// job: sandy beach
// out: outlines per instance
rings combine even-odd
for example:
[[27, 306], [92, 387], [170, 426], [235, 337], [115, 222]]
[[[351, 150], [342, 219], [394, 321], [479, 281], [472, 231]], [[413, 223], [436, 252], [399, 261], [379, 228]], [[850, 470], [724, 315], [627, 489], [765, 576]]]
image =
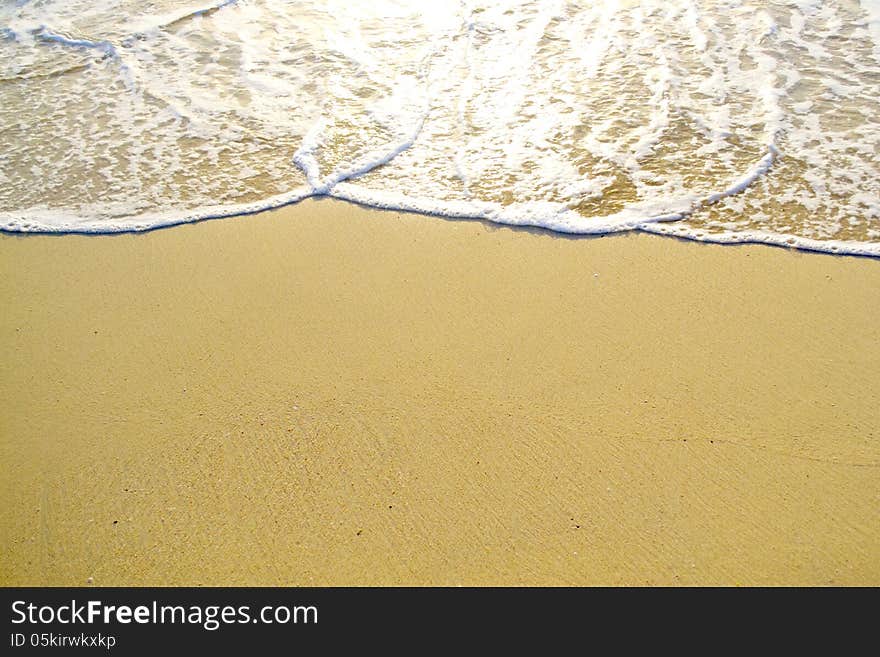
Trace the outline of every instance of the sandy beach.
[[0, 420], [0, 585], [309, 585], [880, 584], [880, 261], [755, 246], [717, 246], [637, 234], [575, 239], [534, 231], [365, 209], [337, 201], [312, 200], [272, 212], [118, 236], [0, 236], [0, 390], [5, 404]]

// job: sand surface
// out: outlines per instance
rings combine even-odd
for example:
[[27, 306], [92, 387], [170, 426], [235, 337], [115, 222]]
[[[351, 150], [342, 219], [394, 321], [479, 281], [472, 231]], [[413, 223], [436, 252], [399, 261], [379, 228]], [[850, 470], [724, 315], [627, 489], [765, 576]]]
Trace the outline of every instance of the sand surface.
[[703, 245], [641, 234], [578, 240], [472, 222], [372, 211], [329, 200], [309, 201], [279, 211], [140, 234], [112, 236], [0, 236], [0, 395], [0, 584], [286, 584], [880, 584], [880, 262], [750, 246]]

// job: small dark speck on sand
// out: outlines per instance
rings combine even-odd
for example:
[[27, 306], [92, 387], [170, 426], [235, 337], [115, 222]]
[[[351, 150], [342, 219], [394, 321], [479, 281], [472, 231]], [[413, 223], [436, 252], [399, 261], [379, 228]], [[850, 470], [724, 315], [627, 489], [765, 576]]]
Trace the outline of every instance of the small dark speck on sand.
[[118, 520], [114, 520], [112, 524], [114, 525], [118, 524]]

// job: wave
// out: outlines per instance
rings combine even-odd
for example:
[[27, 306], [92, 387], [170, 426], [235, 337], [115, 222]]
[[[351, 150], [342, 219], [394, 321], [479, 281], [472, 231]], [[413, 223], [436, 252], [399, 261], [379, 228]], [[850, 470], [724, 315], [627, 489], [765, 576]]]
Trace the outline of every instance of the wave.
[[327, 196], [375, 207], [590, 235], [632, 230], [718, 243], [755, 242], [830, 253], [880, 256], [880, 67], [878, 63], [878, 3], [752, 1], [619, 3], [611, 0], [579, 6], [561, 2], [463, 3], [461, 7], [390, 1], [355, 10], [338, 1], [287, 4], [271, 0], [180, 5], [161, 1], [147, 14], [125, 0], [50, 2], [3, 9], [0, 128], [10, 143], [0, 160], [0, 229], [10, 232], [114, 232], [142, 230], [277, 207], [312, 196]]

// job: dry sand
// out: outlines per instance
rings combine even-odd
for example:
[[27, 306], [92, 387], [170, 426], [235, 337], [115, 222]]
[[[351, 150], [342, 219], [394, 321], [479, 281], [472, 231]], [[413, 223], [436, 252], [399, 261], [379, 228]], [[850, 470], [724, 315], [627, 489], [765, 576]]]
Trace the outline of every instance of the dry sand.
[[324, 199], [255, 216], [200, 223], [140, 235], [0, 237], [0, 388], [1, 584], [444, 584], [880, 584], [880, 261], [793, 252], [762, 246], [722, 247], [640, 235], [572, 239], [472, 222], [372, 211]]

